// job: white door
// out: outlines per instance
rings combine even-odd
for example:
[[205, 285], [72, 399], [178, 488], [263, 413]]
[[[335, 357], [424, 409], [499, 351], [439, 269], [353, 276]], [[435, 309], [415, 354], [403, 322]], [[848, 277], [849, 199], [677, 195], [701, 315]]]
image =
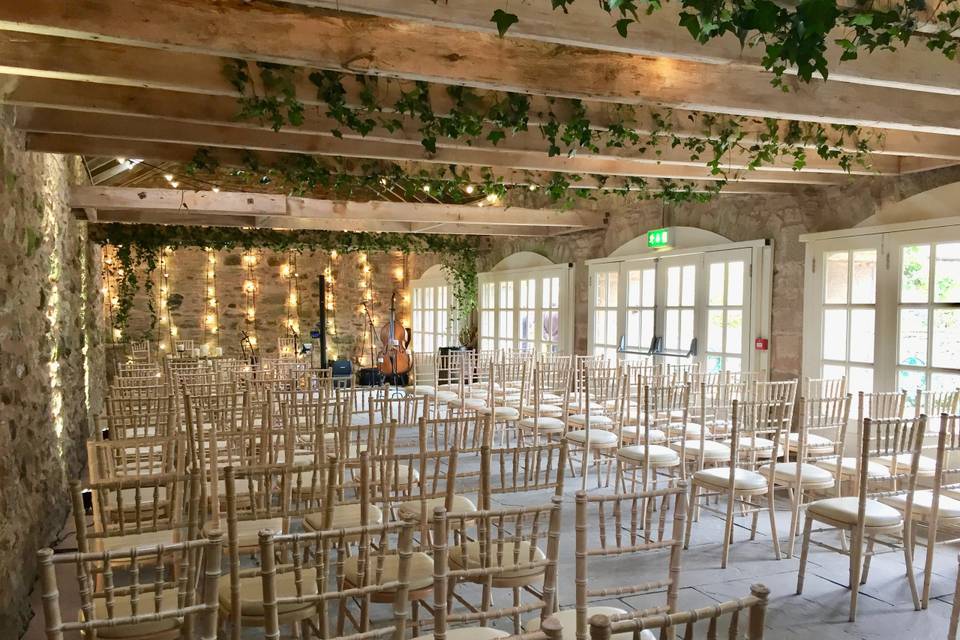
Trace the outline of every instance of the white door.
[[619, 277], [622, 284], [621, 293], [624, 304], [624, 314], [620, 321], [621, 331], [617, 334], [622, 337], [627, 352], [622, 358], [629, 361], [643, 360], [644, 356], [632, 352], [646, 352], [650, 349], [652, 340], [657, 334], [656, 304], [657, 300], [657, 260], [653, 258], [627, 261], [621, 264]]
[[753, 348], [749, 332], [750, 328], [751, 309], [752, 249], [744, 249], [705, 253], [703, 275], [705, 279], [706, 296], [703, 329], [699, 333], [706, 338], [700, 341], [699, 350], [704, 354], [702, 362], [706, 372], [752, 370], [750, 359]]
[[592, 293], [589, 326], [592, 348], [592, 354], [604, 356], [609, 362], [616, 362], [620, 334], [618, 317], [619, 313], [619, 265], [607, 265], [593, 272], [591, 276], [591, 289]]
[[947, 390], [960, 387], [960, 229], [953, 227], [933, 231], [927, 230], [886, 234], [884, 242], [896, 268], [891, 272], [897, 279], [896, 318], [896, 372], [895, 389]]
[[698, 289], [700, 278], [698, 273], [703, 262], [703, 253], [684, 256], [666, 257], [659, 260], [657, 277], [658, 301], [662, 318], [658, 323], [663, 343], [663, 350], [671, 352], [687, 352], [697, 336], [698, 318]]

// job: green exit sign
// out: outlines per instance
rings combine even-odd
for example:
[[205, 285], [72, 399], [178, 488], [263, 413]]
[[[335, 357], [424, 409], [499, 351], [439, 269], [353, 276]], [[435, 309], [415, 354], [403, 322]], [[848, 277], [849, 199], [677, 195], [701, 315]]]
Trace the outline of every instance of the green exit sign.
[[670, 247], [670, 237], [668, 228], [659, 228], [647, 232], [647, 244], [649, 248], [663, 248]]

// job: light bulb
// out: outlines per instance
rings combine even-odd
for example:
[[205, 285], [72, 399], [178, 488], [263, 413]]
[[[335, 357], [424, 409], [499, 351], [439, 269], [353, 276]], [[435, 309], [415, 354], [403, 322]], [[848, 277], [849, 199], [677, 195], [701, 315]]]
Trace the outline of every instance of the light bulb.
[[429, 193], [431, 189], [430, 185], [424, 185], [422, 188], [424, 192]]
[[491, 204], [496, 202], [498, 198], [497, 194], [491, 193], [486, 196], [486, 198], [487, 202], [491, 203]]
[[[215, 287], [210, 286], [207, 290], [208, 296], [215, 296]], [[215, 303], [211, 298], [211, 304], [215, 304]]]
[[220, 192], [220, 188], [216, 186], [215, 185], [212, 189], [212, 190], [214, 193], [218, 193]]
[[249, 339], [250, 345], [255, 347], [257, 343], [257, 339], [256, 336], [251, 336]]
[[286, 264], [282, 266], [281, 273], [283, 277], [289, 277], [291, 273], [291, 268], [289, 264]]
[[165, 175], [164, 173], [164, 179], [169, 182], [172, 182], [174, 179], [174, 175], [170, 173], [166, 173]]
[[217, 261], [216, 255], [212, 253], [208, 256], [208, 261], [211, 265], [215, 265]]
[[244, 282], [244, 290], [249, 293], [253, 293], [255, 286], [253, 282], [254, 281], [248, 280]]
[[332, 250], [330, 253], [330, 257], [331, 259], [335, 259], [338, 257], [338, 253], [336, 250]]
[[173, 181], [169, 183], [171, 187], [172, 187], [175, 189], [179, 187], [179, 182], [175, 181]]
[[473, 194], [475, 190], [475, 188], [473, 184], [468, 184], [465, 188], [465, 192], [468, 194]]
[[397, 280], [403, 280], [404, 276], [404, 271], [402, 267], [398, 267], [395, 271], [394, 275]]
[[178, 329], [175, 325], [170, 327], [170, 332], [171, 336], [175, 337], [178, 336]]
[[209, 325], [213, 325], [216, 321], [216, 317], [212, 314], [208, 314], [206, 318], [206, 320]]
[[289, 297], [289, 302], [290, 306], [296, 306], [297, 302], [297, 296], [295, 293], [291, 293]]
[[535, 184], [530, 184], [529, 186], [529, 190], [532, 192], [537, 190], [538, 188], [539, 187]]

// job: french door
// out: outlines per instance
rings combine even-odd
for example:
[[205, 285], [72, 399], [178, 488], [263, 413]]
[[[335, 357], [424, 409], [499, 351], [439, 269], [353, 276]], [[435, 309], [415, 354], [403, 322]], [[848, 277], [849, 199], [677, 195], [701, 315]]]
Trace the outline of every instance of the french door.
[[[756, 366], [752, 359], [751, 331], [758, 331], [751, 303], [754, 296], [753, 269], [754, 249], [748, 247], [735, 249], [631, 259], [620, 262], [591, 265], [590, 345], [592, 354], [605, 356], [609, 359], [636, 360], [649, 358], [663, 362], [699, 362], [710, 371], [740, 371]], [[655, 347], [655, 355], [646, 355]]]

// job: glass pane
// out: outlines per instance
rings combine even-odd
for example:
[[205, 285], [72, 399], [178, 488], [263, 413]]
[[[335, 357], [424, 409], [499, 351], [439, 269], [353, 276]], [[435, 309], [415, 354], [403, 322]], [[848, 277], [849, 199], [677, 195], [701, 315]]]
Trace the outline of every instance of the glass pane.
[[725, 275], [725, 263], [713, 263], [710, 265], [709, 280], [709, 300], [708, 304], [711, 306], [724, 306], [724, 301], [725, 283], [724, 279]]
[[665, 316], [665, 347], [668, 349], [675, 349], [679, 348], [679, 311], [675, 309], [667, 309]]
[[865, 393], [873, 393], [873, 369], [864, 367], [849, 367], [848, 386], [851, 393], [856, 394], [861, 391]]
[[595, 311], [594, 324], [594, 344], [601, 344], [605, 343], [606, 331], [605, 311], [599, 310]]
[[876, 273], [877, 251], [872, 250], [854, 251], [852, 255], [852, 269], [851, 302], [855, 304], [871, 304], [875, 303], [876, 283]]
[[825, 378], [838, 379], [847, 375], [846, 367], [838, 365], [824, 364], [823, 367], [823, 377]]
[[617, 334], [617, 315], [616, 311], [611, 310], [607, 312], [607, 316], [606, 320], [607, 324], [607, 343], [613, 345], [617, 344], [618, 337]]
[[740, 354], [743, 350], [742, 329], [743, 327], [741, 310], [729, 310], [727, 314], [726, 339], [726, 346], [725, 350], [727, 353]]
[[735, 357], [727, 357], [725, 369], [732, 372], [740, 372], [742, 367], [742, 363], [741, 358]]
[[607, 286], [606, 284], [607, 276], [606, 272], [597, 274], [596, 287], [596, 296], [595, 305], [598, 307], [606, 307], [606, 296]]
[[613, 307], [617, 306], [618, 302], [618, 272], [612, 272], [608, 274], [607, 283], [607, 302], [608, 306]]
[[707, 368], [708, 372], [714, 373], [722, 371], [722, 356], [711, 356], [713, 355], [707, 357]]
[[519, 332], [519, 336], [521, 340], [531, 340], [534, 336], [534, 313], [530, 311], [521, 312], [519, 320], [520, 321]]
[[728, 282], [727, 299], [726, 304], [732, 306], [742, 306], [744, 297], [744, 268], [745, 266], [743, 261], [729, 262], [727, 267], [728, 275]]
[[694, 310], [684, 310], [681, 314], [681, 331], [679, 348], [684, 350], [688, 349], [694, 336]]
[[696, 282], [696, 265], [687, 265], [683, 267], [682, 280], [682, 306], [692, 306], [695, 304]]
[[559, 341], [560, 333], [560, 324], [559, 313], [555, 311], [550, 311], [542, 313], [542, 323], [543, 321], [541, 341], [554, 342]]
[[934, 301], [942, 303], [955, 302], [960, 302], [960, 243], [936, 244], [935, 286]]
[[422, 311], [417, 310], [413, 312], [413, 332], [422, 332], [423, 328]]
[[955, 369], [960, 369], [960, 310], [954, 309], [934, 309], [933, 323], [932, 365], [936, 367]]
[[928, 324], [928, 309], [900, 309], [899, 339], [899, 363], [914, 366], [926, 366]]
[[848, 251], [826, 253], [824, 261], [825, 267], [824, 302], [830, 304], [842, 304], [847, 302], [848, 270]]
[[433, 334], [425, 333], [424, 336], [424, 352], [428, 353], [432, 353], [435, 349], [434, 338]]
[[634, 307], [640, 306], [642, 274], [638, 271], [630, 271], [628, 274], [628, 291], [627, 306]]
[[424, 331], [429, 333], [434, 331], [434, 314], [431, 310], [424, 313]]
[[559, 293], [560, 289], [559, 284], [559, 277], [555, 277], [551, 279], [551, 288], [550, 307], [555, 309], [559, 309]]
[[960, 375], [955, 374], [937, 373], [933, 373], [931, 377], [931, 384], [932, 390], [948, 391], [960, 388]]
[[718, 353], [723, 352], [724, 318], [724, 310], [710, 310], [708, 314], [708, 323], [707, 350], [711, 352]]
[[847, 311], [843, 309], [824, 309], [823, 338], [823, 358], [831, 360], [847, 360], [846, 350], [847, 330]]
[[437, 294], [438, 300], [437, 304], [438, 308], [448, 308], [447, 299], [448, 288], [444, 286], [445, 287], [438, 287], [438, 292]]
[[628, 347], [632, 349], [638, 349], [641, 345], [640, 339], [641, 327], [640, 310], [631, 310], [627, 312], [626, 319], [627, 324], [626, 329], [626, 342]]
[[928, 293], [930, 258], [930, 245], [912, 245], [903, 247], [902, 251], [903, 263], [901, 277], [901, 303], [919, 302], [924, 303], [928, 302]]
[[424, 308], [427, 309], [433, 308], [434, 292], [434, 287], [429, 287], [424, 290], [425, 295], [424, 302]]
[[654, 336], [654, 312], [651, 308], [650, 310], [643, 310], [641, 313], [641, 327], [640, 342], [639, 346], [644, 349], [648, 348]]
[[918, 389], [925, 389], [926, 376], [922, 371], [900, 370], [898, 377], [898, 390], [905, 390], [911, 393]]
[[448, 314], [446, 310], [441, 310], [437, 312], [437, 316], [436, 327], [438, 332], [443, 333], [447, 333], [449, 328], [448, 321]]
[[647, 269], [643, 271], [642, 307], [652, 308], [655, 304], [655, 279], [656, 273], [654, 269]]
[[873, 363], [874, 357], [875, 313], [874, 309], [851, 309], [850, 353], [848, 358], [853, 361]]
[[667, 306], [679, 306], [680, 302], [680, 281], [681, 271], [680, 267], [670, 267], [667, 271]]
[[414, 288], [413, 293], [413, 309], [422, 308], [422, 303], [421, 299], [422, 293], [422, 289], [418, 288]]

